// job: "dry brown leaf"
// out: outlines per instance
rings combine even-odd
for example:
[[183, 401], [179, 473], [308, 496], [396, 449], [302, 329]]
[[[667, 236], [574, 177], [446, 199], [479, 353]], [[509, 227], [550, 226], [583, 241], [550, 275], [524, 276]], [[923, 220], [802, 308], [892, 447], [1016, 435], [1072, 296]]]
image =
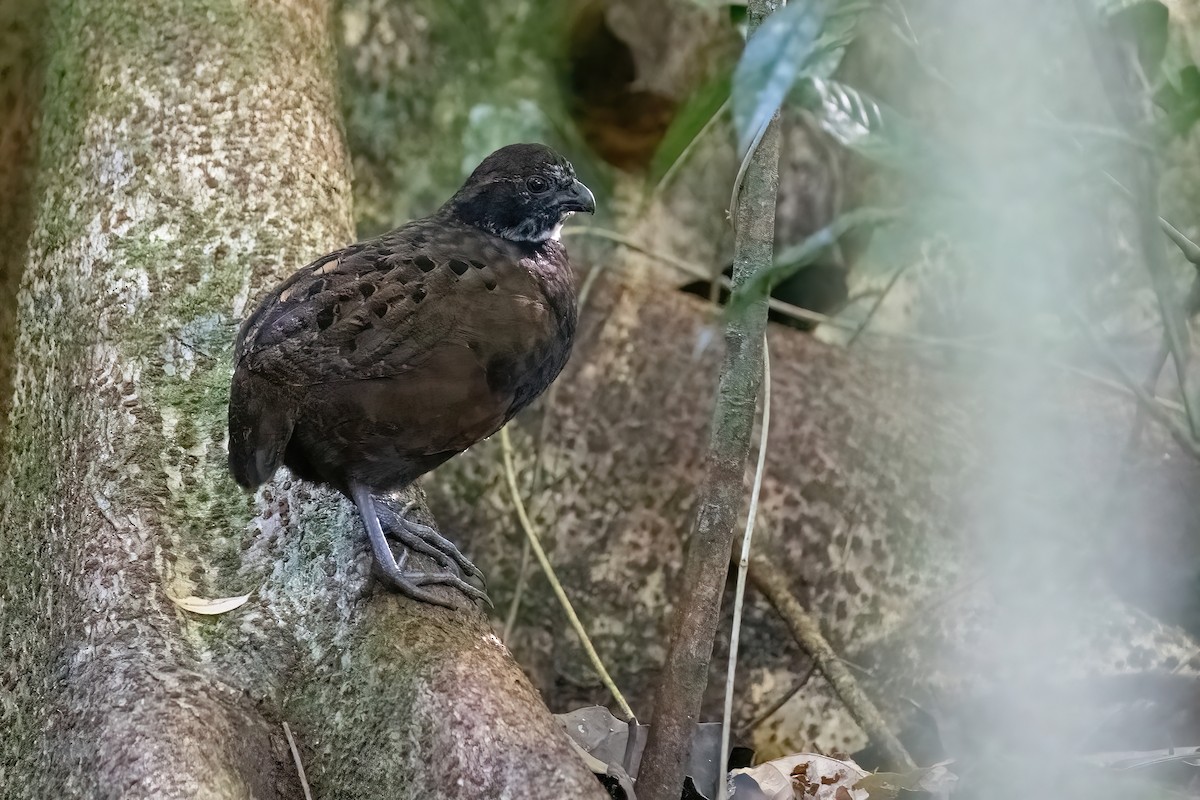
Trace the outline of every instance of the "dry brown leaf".
[[848, 759], [844, 761], [813, 753], [801, 753], [778, 759], [747, 769], [734, 770], [731, 775], [744, 775], [756, 781], [763, 795], [771, 800], [868, 800], [867, 791], [854, 788], [854, 784], [868, 774], [857, 765]]

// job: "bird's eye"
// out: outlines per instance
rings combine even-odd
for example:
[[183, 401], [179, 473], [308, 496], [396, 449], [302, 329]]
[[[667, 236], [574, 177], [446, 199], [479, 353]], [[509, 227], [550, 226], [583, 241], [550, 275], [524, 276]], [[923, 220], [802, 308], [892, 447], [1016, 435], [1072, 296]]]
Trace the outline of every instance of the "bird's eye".
[[549, 190], [549, 183], [544, 177], [537, 175], [527, 178], [527, 186], [532, 193], [539, 194]]

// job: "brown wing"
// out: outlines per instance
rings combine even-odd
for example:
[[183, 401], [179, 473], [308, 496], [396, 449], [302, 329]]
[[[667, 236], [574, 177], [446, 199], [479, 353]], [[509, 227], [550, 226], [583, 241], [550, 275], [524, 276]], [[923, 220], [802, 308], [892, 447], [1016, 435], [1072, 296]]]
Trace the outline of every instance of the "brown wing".
[[474, 230], [439, 226], [423, 219], [385, 237], [332, 253], [306, 266], [278, 287], [243, 325], [237, 348], [238, 364], [275, 383], [299, 386], [353, 379], [399, 376], [419, 365], [439, 347], [451, 343], [478, 350], [486, 357], [503, 357], [505, 349], [520, 352], [529, 336], [537, 337], [550, 321], [543, 292], [520, 261], [520, 253], [503, 241]]
[[[329, 443], [361, 436], [401, 446], [411, 454], [462, 450], [496, 430], [519, 404], [520, 377], [535, 365], [559, 325], [541, 286], [529, 272], [516, 246], [477, 231], [422, 220], [375, 240], [332, 253], [301, 269], [267, 297], [242, 328], [237, 346], [238, 373], [253, 374], [255, 386], [273, 386], [274, 400], [259, 403], [302, 404], [321, 421]], [[256, 452], [268, 451], [273, 462], [276, 448], [259, 445]], [[294, 423], [301, 413], [299, 406], [288, 413]]]

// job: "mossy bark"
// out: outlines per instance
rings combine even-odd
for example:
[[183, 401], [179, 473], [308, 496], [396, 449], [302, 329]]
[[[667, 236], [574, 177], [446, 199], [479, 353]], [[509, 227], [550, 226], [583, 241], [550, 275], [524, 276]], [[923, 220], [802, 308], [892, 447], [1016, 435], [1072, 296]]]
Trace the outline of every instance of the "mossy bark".
[[[279, 723], [288, 720], [297, 733], [309, 779], [320, 797], [587, 797], [600, 790], [481, 616], [406, 603], [371, 581], [366, 545], [348, 505], [336, 496], [284, 480], [249, 498], [225, 473], [225, 410], [235, 323], [264, 288], [311, 257], [352, 238], [348, 168], [334, 90], [329, 5], [323, 0], [246, 4], [218, 0], [91, 4], [61, 0], [52, 4], [36, 207], [29, 261], [19, 293], [9, 445], [0, 493], [3, 672], [0, 699], [0, 783], [11, 797], [300, 797], [301, 786]], [[195, 616], [178, 609], [172, 598], [226, 596], [251, 592], [247, 605], [221, 616]]]
[[35, 134], [40, 96], [41, 54], [44, 0], [1, 0], [0, 5], [0, 240], [5, 244], [0, 250], [0, 453], [3, 453], [11, 376], [17, 288], [24, 268], [32, 208], [32, 188], [34, 173]]

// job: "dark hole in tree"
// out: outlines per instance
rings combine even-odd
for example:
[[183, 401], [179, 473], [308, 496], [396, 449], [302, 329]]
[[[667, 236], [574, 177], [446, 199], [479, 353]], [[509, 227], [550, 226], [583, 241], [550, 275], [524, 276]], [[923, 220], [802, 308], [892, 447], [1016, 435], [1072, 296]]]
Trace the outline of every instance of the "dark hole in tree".
[[566, 56], [568, 65], [567, 86], [569, 111], [580, 133], [591, 149], [607, 162], [623, 170], [636, 172], [644, 169], [649, 163], [676, 111], [676, 101], [651, 91], [633, 88], [638, 75], [630, 47], [615, 35], [605, 20], [605, 0], [594, 0], [583, 6], [575, 16], [569, 32]]

